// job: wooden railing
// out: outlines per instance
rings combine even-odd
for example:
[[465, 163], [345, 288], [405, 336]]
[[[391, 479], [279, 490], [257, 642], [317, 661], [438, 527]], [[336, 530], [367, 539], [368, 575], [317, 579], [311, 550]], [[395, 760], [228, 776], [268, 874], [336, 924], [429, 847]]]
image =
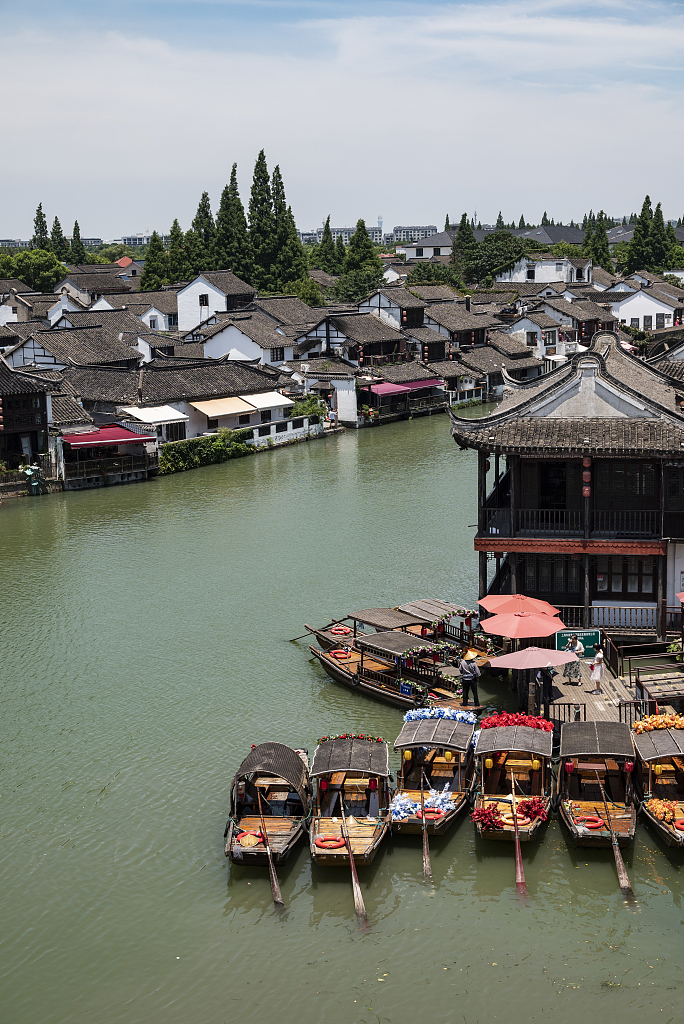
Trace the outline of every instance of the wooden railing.
[[634, 721], [656, 713], [657, 701], [647, 700], [620, 701], [618, 704], [619, 722], [624, 722], [631, 727]]
[[578, 535], [584, 532], [584, 516], [582, 510], [555, 510], [517, 509], [515, 518], [516, 524], [516, 531], [521, 534], [536, 535], [549, 533], [567, 535]]
[[555, 702], [544, 706], [544, 716], [549, 720], [559, 723], [577, 721], [586, 721], [586, 703], [572, 702], [562, 703]]
[[591, 517], [590, 533], [595, 536], [618, 538], [649, 537], [658, 537], [660, 533], [660, 512], [655, 510], [633, 510], [609, 511], [593, 510]]
[[[580, 510], [562, 509], [526, 509], [516, 508], [512, 522], [510, 506], [493, 507], [487, 503], [482, 510], [482, 535], [489, 535], [499, 533], [503, 536], [511, 536], [510, 529], [514, 529], [514, 535], [529, 536], [556, 536], [560, 537], [584, 535], [586, 522], [584, 512]], [[661, 513], [656, 510], [591, 510], [589, 521], [589, 536], [618, 539], [644, 538], [651, 539], [661, 537]]]
[[82, 478], [93, 476], [100, 476], [137, 471], [142, 469], [157, 468], [159, 458], [155, 455], [132, 455], [106, 459], [88, 460], [76, 462], [66, 462], [64, 466], [66, 479]]

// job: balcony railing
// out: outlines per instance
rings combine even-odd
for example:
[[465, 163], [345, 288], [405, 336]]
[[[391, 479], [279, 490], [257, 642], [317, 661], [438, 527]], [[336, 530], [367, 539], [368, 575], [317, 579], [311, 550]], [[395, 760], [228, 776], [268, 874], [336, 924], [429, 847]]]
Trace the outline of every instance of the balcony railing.
[[516, 514], [516, 533], [531, 535], [548, 534], [581, 535], [584, 530], [584, 515], [582, 511], [576, 510], [539, 510], [517, 509]]
[[[563, 510], [515, 509], [512, 517], [510, 507], [496, 508], [484, 507], [482, 511], [482, 521], [481, 535], [566, 537], [583, 536], [585, 531], [585, 513], [581, 510]], [[589, 514], [589, 536], [616, 539], [658, 539], [661, 535], [661, 513], [656, 510], [591, 510]], [[515, 532], [511, 534], [511, 521], [513, 517]], [[684, 526], [680, 529], [684, 535]]]
[[134, 455], [130, 456], [120, 456], [116, 458], [67, 462], [64, 465], [66, 479], [70, 479], [119, 474], [154, 468], [158, 467], [158, 459], [156, 455]]
[[593, 535], [598, 536], [615, 538], [656, 537], [660, 536], [660, 512], [655, 510], [639, 510], [605, 511], [595, 510], [592, 513], [591, 531]]

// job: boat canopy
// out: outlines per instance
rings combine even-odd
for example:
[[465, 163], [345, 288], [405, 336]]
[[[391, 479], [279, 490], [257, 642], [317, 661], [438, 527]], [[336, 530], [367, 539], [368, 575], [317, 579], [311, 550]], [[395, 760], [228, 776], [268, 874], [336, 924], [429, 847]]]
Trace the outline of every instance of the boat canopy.
[[241, 764], [236, 773], [234, 782], [253, 773], [266, 773], [283, 779], [295, 789], [305, 806], [307, 805], [308, 773], [307, 768], [303, 760], [295, 750], [283, 744], [276, 742], [267, 742], [255, 746]]
[[348, 617], [354, 620], [381, 630], [393, 630], [412, 625], [423, 624], [427, 625], [429, 620], [423, 615], [406, 614], [405, 612], [390, 608], [375, 608], [373, 609], [365, 609], [353, 613]]
[[471, 741], [474, 730], [474, 725], [447, 719], [428, 719], [406, 722], [394, 744], [394, 750], [417, 747], [440, 748], [463, 752], [467, 750]]
[[422, 599], [417, 601], [412, 602], [399, 606], [399, 610], [408, 614], [422, 615], [430, 623], [448, 616], [452, 616], [456, 614], [460, 606], [452, 603], [434, 599]]
[[655, 730], [650, 733], [637, 734], [633, 736], [633, 741], [639, 755], [643, 761], [647, 762], [671, 756], [684, 756], [684, 733], [680, 730], [664, 729], [666, 730]]
[[395, 656], [403, 656], [409, 651], [419, 646], [425, 649], [426, 653], [440, 653], [440, 648], [436, 645], [412, 634], [396, 631], [389, 631], [363, 636], [357, 636], [356, 641], [358, 647], [365, 649], [370, 649]]
[[311, 777], [346, 771], [358, 771], [365, 775], [386, 777], [390, 775], [387, 743], [355, 738], [339, 738], [322, 742], [316, 749], [311, 766]]
[[552, 753], [553, 733], [527, 726], [503, 726], [481, 730], [477, 741], [476, 752], [478, 756], [491, 753], [514, 751], [524, 752], [536, 754], [545, 758], [550, 758]]
[[634, 756], [634, 748], [630, 729], [626, 723], [605, 721], [589, 721], [585, 722], [568, 722], [561, 726], [560, 758], [592, 755], [629, 758]]

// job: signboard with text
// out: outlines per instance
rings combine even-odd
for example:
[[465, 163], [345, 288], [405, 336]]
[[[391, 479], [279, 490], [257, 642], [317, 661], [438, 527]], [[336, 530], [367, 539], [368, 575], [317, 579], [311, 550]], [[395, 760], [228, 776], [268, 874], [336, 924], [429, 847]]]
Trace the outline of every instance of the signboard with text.
[[593, 645], [601, 643], [600, 633], [600, 629], [568, 629], [559, 631], [555, 634], [556, 650], [565, 650], [572, 636], [576, 635], [578, 639], [584, 647], [584, 658], [591, 658], [594, 654]]

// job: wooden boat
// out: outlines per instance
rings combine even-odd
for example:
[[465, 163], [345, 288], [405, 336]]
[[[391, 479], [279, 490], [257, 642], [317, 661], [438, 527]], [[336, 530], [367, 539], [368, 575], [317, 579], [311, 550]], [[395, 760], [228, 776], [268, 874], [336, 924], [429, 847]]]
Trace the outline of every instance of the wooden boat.
[[310, 646], [310, 651], [320, 662], [326, 673], [334, 680], [375, 699], [399, 708], [412, 709], [432, 701], [438, 706], [460, 708], [460, 672], [446, 663], [449, 654], [444, 648], [401, 631], [388, 631], [366, 635], [357, 635], [354, 648], [348, 644], [326, 651]]
[[[478, 766], [479, 790], [475, 805], [476, 811], [494, 811], [504, 820], [503, 828], [489, 828], [476, 821], [477, 834], [486, 839], [513, 842], [515, 838], [512, 791], [512, 777], [515, 781], [515, 799], [519, 839], [524, 842], [536, 839], [551, 809], [552, 783], [551, 761], [553, 738], [552, 732], [521, 725], [482, 729], [478, 738], [475, 754]], [[535, 799], [540, 800], [544, 812], [529, 819], [524, 813], [526, 802]]]
[[[637, 765], [634, 774], [635, 791], [641, 802], [640, 812], [664, 842], [671, 847], [684, 847], [684, 731], [677, 729], [655, 729], [651, 731], [632, 735], [637, 755]], [[657, 815], [665, 813], [667, 820]], [[668, 806], [663, 807], [661, 801], [666, 801]], [[682, 829], [675, 826], [678, 821]]]
[[[472, 626], [472, 616], [462, 617], [465, 610], [451, 603], [433, 599], [422, 599], [399, 606], [397, 610], [410, 614], [423, 614], [429, 619], [431, 627], [436, 631], [436, 637], [440, 640], [454, 643], [462, 654], [469, 650], [476, 652], [476, 663], [481, 670], [487, 669], [490, 655], [487, 650], [492, 648], [493, 638], [482, 632], [475, 631]], [[453, 619], [460, 616], [462, 621], [455, 625]]]
[[276, 741], [255, 745], [239, 767], [231, 784], [230, 813], [224, 834], [226, 855], [233, 863], [247, 865], [267, 865], [268, 859], [263, 840], [259, 801], [260, 796], [266, 832], [275, 864], [284, 862], [306, 831], [307, 818], [311, 803], [311, 795], [306, 750], [295, 750]]
[[619, 846], [625, 847], [633, 840], [636, 827], [636, 811], [633, 805], [633, 788], [631, 779], [634, 757], [634, 749], [630, 730], [626, 723], [605, 721], [565, 722], [561, 727], [560, 765], [558, 786], [561, 816], [571, 833], [575, 845], [582, 847], [611, 848], [612, 842], [601, 787], [605, 794], [611, 824]]
[[428, 835], [442, 835], [451, 827], [467, 804], [474, 785], [474, 760], [471, 747], [474, 724], [440, 718], [406, 721], [394, 744], [394, 750], [400, 750], [402, 757], [398, 789], [394, 799], [401, 795], [407, 797], [417, 805], [416, 813], [406, 818], [396, 818], [390, 808], [390, 818], [393, 830], [403, 834], [418, 834], [422, 833], [421, 798], [421, 777], [423, 781], [423, 801], [428, 797], [430, 789], [448, 793], [451, 803], [450, 809], [428, 814], [427, 829]]
[[305, 628], [314, 635], [321, 649], [330, 650], [344, 643], [352, 645], [357, 636], [372, 635], [367, 633], [365, 627], [381, 632], [392, 630], [410, 631], [417, 635], [432, 639], [436, 639], [436, 630], [429, 629], [429, 622], [424, 615], [407, 614], [398, 609], [388, 608], [364, 609], [334, 621], [321, 628], [314, 628], [305, 623]]
[[315, 750], [310, 774], [314, 784], [314, 802], [310, 833], [310, 851], [315, 863], [328, 866], [349, 865], [349, 857], [345, 842], [345, 821], [342, 814], [343, 809], [355, 864], [371, 864], [389, 829], [389, 768], [387, 743], [368, 738], [363, 738], [349, 735], [322, 739]]

